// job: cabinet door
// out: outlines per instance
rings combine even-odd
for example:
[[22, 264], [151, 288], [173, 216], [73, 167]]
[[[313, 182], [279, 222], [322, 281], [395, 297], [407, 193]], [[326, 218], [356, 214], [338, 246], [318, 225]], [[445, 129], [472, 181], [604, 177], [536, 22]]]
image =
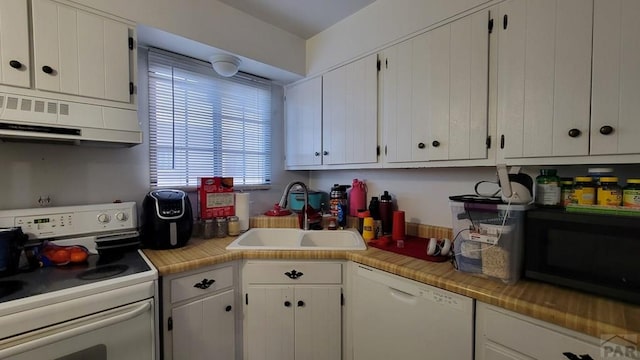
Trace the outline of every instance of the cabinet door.
[[323, 150], [323, 164], [345, 164], [377, 162], [377, 58], [374, 54], [329, 72], [323, 76], [322, 106]]
[[48, 0], [34, 0], [32, 6], [34, 58], [35, 62], [35, 84], [38, 89], [123, 102], [130, 102], [129, 84], [131, 75], [130, 68], [129, 30], [127, 25], [119, 22]]
[[486, 142], [488, 127], [488, 57], [489, 41], [488, 26], [489, 16], [488, 11], [483, 11], [458, 20], [429, 32], [425, 62], [418, 61], [427, 65], [427, 76], [425, 80], [427, 88], [423, 99], [418, 98], [415, 102], [426, 104], [425, 114], [427, 113], [429, 160], [458, 160], [487, 158]]
[[498, 23], [498, 129], [501, 140], [502, 155], [506, 158], [583, 155], [588, 155], [589, 139], [590, 87], [592, 24], [593, 3], [589, 0], [511, 0], [500, 5], [500, 17]]
[[295, 307], [293, 286], [261, 286], [249, 285], [247, 288], [248, 304], [245, 305], [247, 309], [245, 313], [247, 317], [245, 330], [246, 332], [245, 359], [252, 360], [294, 360], [294, 342], [295, 338], [294, 327], [294, 315]]
[[640, 112], [640, 102], [638, 96], [640, 88], [640, 43], [637, 38], [640, 33], [640, 2], [633, 0], [595, 0], [593, 40], [593, 76], [591, 132], [591, 154], [619, 154], [640, 153], [640, 142], [638, 138], [640, 131], [640, 122], [637, 117]]
[[173, 360], [224, 359], [235, 359], [235, 344], [234, 291], [230, 290], [225, 292], [199, 300], [172, 309], [173, 328], [172, 332], [173, 340]]
[[31, 68], [29, 46], [29, 37], [27, 0], [2, 0], [0, 6], [0, 83], [8, 85], [24, 87], [30, 87], [30, 72]]
[[415, 51], [425, 50], [418, 45], [419, 41], [408, 40], [384, 50], [380, 55], [382, 72], [381, 96], [382, 100], [382, 116], [385, 144], [385, 161], [390, 163], [416, 161], [426, 161], [428, 157], [426, 146], [427, 138], [427, 132], [426, 111], [424, 111], [425, 102], [414, 103], [412, 94], [414, 85], [418, 91], [424, 88], [426, 81], [413, 81], [413, 77], [419, 80], [421, 73], [414, 69], [414, 46], [418, 47]]
[[285, 110], [286, 166], [294, 166], [322, 165], [322, 78], [318, 77], [286, 88]]
[[340, 359], [342, 350], [341, 313], [341, 286], [295, 286], [295, 359], [316, 360], [333, 360]]
[[385, 61], [383, 75], [383, 120], [385, 124], [386, 148], [386, 162], [397, 162], [440, 160], [458, 160], [486, 158], [488, 87], [488, 11], [483, 11], [442, 26], [392, 47], [384, 51]]

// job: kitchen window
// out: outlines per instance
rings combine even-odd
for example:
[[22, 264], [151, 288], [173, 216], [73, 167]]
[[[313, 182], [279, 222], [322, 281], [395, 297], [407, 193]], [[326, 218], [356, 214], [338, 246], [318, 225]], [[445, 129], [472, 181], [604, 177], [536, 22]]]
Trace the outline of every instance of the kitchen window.
[[152, 187], [182, 187], [197, 186], [199, 177], [222, 176], [234, 178], [234, 185], [263, 185], [271, 183], [271, 82], [242, 72], [230, 78], [219, 77], [208, 63], [151, 48], [149, 52], [149, 103], [150, 183]]

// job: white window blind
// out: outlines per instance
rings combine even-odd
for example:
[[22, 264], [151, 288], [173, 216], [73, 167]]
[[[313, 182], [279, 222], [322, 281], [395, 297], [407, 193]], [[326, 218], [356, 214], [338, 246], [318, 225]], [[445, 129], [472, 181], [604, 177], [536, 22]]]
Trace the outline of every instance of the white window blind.
[[197, 186], [198, 177], [222, 176], [234, 178], [234, 185], [252, 185], [269, 184], [271, 176], [271, 83], [267, 80], [242, 73], [230, 78], [224, 78], [215, 74], [210, 64], [162, 51], [151, 49], [148, 55], [149, 89], [150, 185], [160, 187]]

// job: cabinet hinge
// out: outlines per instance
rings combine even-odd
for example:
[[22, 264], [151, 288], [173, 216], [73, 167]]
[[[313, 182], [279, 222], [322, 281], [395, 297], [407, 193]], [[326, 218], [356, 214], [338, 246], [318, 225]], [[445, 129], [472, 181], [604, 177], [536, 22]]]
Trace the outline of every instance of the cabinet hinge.
[[508, 16], [506, 13], [503, 17], [503, 29], [505, 29], [506, 30], [508, 26]]
[[134, 48], [134, 42], [133, 37], [129, 37], [128, 40], [128, 46], [130, 50], [133, 50]]
[[130, 82], [129, 85], [129, 91], [130, 95], [133, 95], [134, 93], [134, 86], [133, 82]]
[[502, 133], [500, 140], [500, 148], [503, 149], [504, 149], [505, 143], [505, 138], [503, 134]]
[[173, 322], [172, 317], [169, 317], [168, 320], [167, 327], [168, 331], [172, 331], [173, 327]]
[[494, 20], [493, 19], [489, 19], [488, 26], [488, 32], [491, 34], [493, 30], [494, 22]]
[[345, 294], [341, 293], [341, 305], [344, 306], [345, 304], [345, 300], [344, 295]]
[[487, 135], [486, 144], [487, 149], [490, 149], [491, 147], [491, 136], [489, 135], [488, 137]]
[[380, 147], [379, 144], [376, 148], [376, 156], [380, 156]]
[[246, 293], [245, 296], [245, 304], [248, 305], [248, 293]]
[[388, 69], [388, 59], [385, 59], [385, 68]]
[[386, 144], [384, 149], [385, 157], [387, 154], [387, 148]]
[[379, 72], [381, 69], [381, 63], [379, 59], [377, 61], [377, 71]]

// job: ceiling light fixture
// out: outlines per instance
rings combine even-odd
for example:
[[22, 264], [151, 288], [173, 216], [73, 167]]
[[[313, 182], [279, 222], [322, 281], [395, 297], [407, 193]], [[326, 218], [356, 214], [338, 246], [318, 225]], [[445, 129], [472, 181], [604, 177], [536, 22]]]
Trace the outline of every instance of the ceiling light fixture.
[[214, 55], [209, 58], [213, 68], [218, 74], [224, 77], [230, 77], [236, 74], [241, 63], [241, 59], [235, 56], [231, 55], [223, 54], [218, 55]]

